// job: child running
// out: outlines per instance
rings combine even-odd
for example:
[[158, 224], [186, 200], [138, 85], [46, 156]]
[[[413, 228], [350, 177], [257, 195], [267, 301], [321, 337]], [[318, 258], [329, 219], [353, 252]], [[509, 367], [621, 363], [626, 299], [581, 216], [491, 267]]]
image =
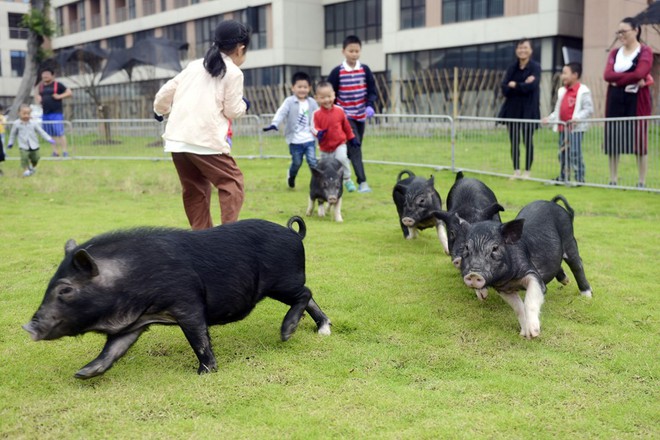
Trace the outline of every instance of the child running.
[[347, 145], [355, 145], [356, 139], [349, 122], [342, 108], [334, 104], [335, 98], [335, 94], [332, 86], [329, 82], [321, 81], [316, 88], [316, 99], [320, 107], [313, 115], [314, 131], [318, 139], [321, 153], [321, 158], [329, 157], [333, 157], [340, 161], [344, 169], [343, 177], [345, 188], [350, 192], [356, 191], [356, 187], [351, 178], [350, 162], [347, 153]]
[[18, 142], [21, 158], [21, 167], [24, 169], [23, 176], [28, 177], [37, 172], [37, 165], [40, 159], [39, 144], [37, 133], [52, 145], [55, 145], [55, 140], [37, 124], [31, 120], [31, 109], [28, 105], [24, 104], [19, 107], [19, 119], [13, 123], [8, 142], [8, 149], [12, 148], [15, 141]]
[[278, 130], [280, 124], [285, 123], [284, 130], [285, 139], [288, 145], [292, 160], [287, 176], [287, 184], [289, 188], [295, 188], [295, 179], [302, 164], [304, 156], [310, 169], [317, 165], [315, 136], [312, 132], [312, 120], [311, 116], [318, 108], [316, 101], [309, 96], [311, 89], [311, 80], [308, 74], [301, 72], [296, 72], [293, 76], [292, 95], [285, 99], [273, 118], [271, 124], [262, 131]]

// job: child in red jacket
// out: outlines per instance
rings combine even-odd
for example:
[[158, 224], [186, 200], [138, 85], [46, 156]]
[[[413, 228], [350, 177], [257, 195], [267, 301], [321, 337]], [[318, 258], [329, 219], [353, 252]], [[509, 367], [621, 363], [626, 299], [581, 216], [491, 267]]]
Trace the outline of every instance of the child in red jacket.
[[345, 187], [348, 192], [352, 192], [356, 191], [356, 187], [351, 178], [351, 173], [350, 162], [347, 155], [347, 144], [354, 145], [356, 142], [355, 136], [352, 130], [349, 122], [342, 108], [334, 104], [335, 98], [335, 93], [331, 84], [322, 80], [316, 87], [316, 97], [319, 107], [313, 115], [314, 131], [319, 141], [321, 160], [325, 157], [333, 157], [340, 161], [344, 170], [343, 178]]

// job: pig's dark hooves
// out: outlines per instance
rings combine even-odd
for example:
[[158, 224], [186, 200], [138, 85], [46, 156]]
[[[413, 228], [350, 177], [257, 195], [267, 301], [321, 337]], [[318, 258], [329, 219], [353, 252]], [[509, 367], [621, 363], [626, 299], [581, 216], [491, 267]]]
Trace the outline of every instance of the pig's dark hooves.
[[214, 362], [214, 364], [210, 364], [208, 365], [204, 364], [200, 364], [198, 371], [197, 371], [199, 375], [211, 373], [217, 371], [217, 366]]
[[90, 370], [86, 368], [84, 368], [75, 373], [74, 377], [78, 379], [86, 380], [103, 374], [105, 372], [103, 371], [98, 371]]

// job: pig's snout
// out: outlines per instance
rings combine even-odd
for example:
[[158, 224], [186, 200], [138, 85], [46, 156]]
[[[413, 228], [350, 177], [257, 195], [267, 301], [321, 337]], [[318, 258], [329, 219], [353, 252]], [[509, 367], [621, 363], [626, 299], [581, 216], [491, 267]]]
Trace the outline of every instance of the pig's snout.
[[483, 276], [477, 273], [471, 272], [464, 277], [464, 281], [467, 286], [477, 289], [482, 289], [485, 284], [485, 280]]
[[338, 200], [338, 197], [335, 195], [331, 195], [330, 197], [329, 195], [327, 199], [329, 204], [336, 204]]
[[37, 330], [36, 330], [33, 322], [32, 321], [22, 326], [23, 329], [28, 332], [32, 340], [36, 341], [40, 340]]
[[404, 225], [408, 227], [412, 227], [415, 225], [415, 221], [413, 218], [409, 217], [403, 217], [401, 220], [401, 221]]

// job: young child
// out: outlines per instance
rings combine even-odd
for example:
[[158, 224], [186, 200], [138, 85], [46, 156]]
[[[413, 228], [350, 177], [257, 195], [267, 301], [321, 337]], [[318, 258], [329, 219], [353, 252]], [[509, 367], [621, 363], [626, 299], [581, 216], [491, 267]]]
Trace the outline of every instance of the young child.
[[278, 130], [279, 125], [285, 122], [284, 134], [292, 158], [287, 177], [288, 188], [295, 188], [295, 179], [305, 157], [308, 165], [311, 169], [317, 165], [315, 137], [312, 131], [312, 115], [318, 108], [316, 101], [309, 96], [311, 89], [311, 80], [308, 74], [301, 72], [297, 72], [293, 75], [292, 88], [292, 95], [285, 99], [273, 118], [271, 124], [262, 131]]
[[347, 154], [347, 144], [355, 145], [356, 139], [349, 122], [342, 108], [334, 104], [335, 98], [335, 94], [332, 86], [329, 82], [321, 81], [316, 88], [316, 99], [320, 107], [313, 115], [314, 132], [318, 139], [322, 158], [330, 156], [335, 158], [341, 162], [344, 170], [343, 176], [344, 184], [348, 192], [352, 192], [357, 189], [351, 179], [350, 163]]
[[221, 223], [225, 224], [237, 221], [244, 201], [244, 177], [231, 152], [231, 121], [244, 115], [249, 110], [249, 101], [243, 97], [244, 75], [240, 68], [245, 61], [251, 37], [249, 28], [236, 20], [223, 20], [216, 26], [210, 46], [203, 59], [191, 61], [185, 69], [161, 87], [155, 96], [153, 108], [157, 120], [162, 121], [164, 115], [169, 115], [163, 137], [165, 151], [170, 153], [181, 184], [184, 209], [192, 230], [206, 229], [213, 227], [210, 204], [213, 186], [217, 189], [221, 213]]
[[28, 105], [22, 104], [19, 109], [19, 119], [13, 123], [8, 142], [8, 147], [10, 150], [17, 139], [20, 151], [21, 159], [21, 165], [24, 170], [23, 175], [25, 177], [31, 176], [36, 172], [36, 168], [40, 158], [39, 149], [39, 142], [37, 137], [37, 133], [54, 146], [55, 140], [49, 135], [39, 126], [31, 121], [31, 110]]
[[332, 86], [337, 96], [336, 103], [344, 109], [356, 138], [356, 142], [348, 147], [348, 154], [354, 169], [359, 187], [358, 192], [364, 193], [370, 191], [363, 165], [361, 148], [363, 141], [366, 120], [374, 116], [374, 103], [377, 97], [374, 77], [369, 67], [359, 61], [361, 50], [361, 41], [357, 36], [351, 35], [344, 38], [342, 54], [346, 57], [342, 64], [333, 69], [327, 79]]
[[564, 181], [570, 178], [570, 169], [574, 170], [576, 182], [584, 183], [585, 168], [581, 146], [584, 133], [588, 127], [588, 123], [580, 121], [590, 118], [593, 114], [593, 104], [590, 89], [579, 82], [583, 68], [580, 63], [569, 63], [563, 66], [561, 77], [563, 85], [558, 91], [557, 101], [553, 112], [541, 121], [544, 123], [561, 121], [570, 123], [564, 131], [564, 125], [556, 124], [553, 129], [559, 132], [559, 150], [560, 174], [555, 180]]

